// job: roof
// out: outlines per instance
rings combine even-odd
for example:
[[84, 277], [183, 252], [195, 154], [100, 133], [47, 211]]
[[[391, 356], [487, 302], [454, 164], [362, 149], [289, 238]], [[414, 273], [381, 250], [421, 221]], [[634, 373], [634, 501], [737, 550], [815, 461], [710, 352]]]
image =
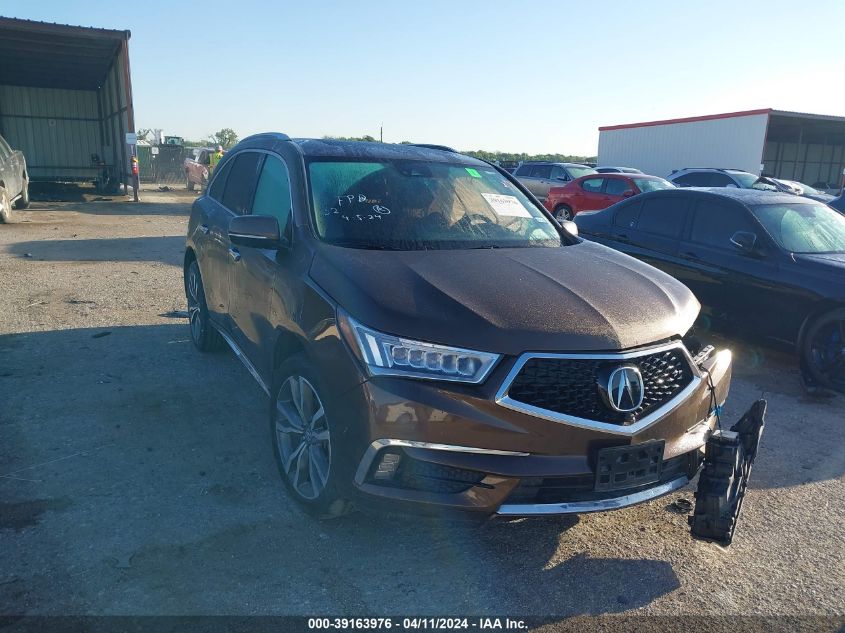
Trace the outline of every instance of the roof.
[[768, 108], [716, 114], [679, 118], [615, 125], [599, 127], [599, 131], [605, 131], [685, 123], [691, 123], [705, 121], [761, 115], [767, 115], [777, 117], [807, 119], [845, 123], [845, 117], [841, 116], [813, 114], [779, 110]]
[[755, 204], [798, 203], [813, 203], [813, 200], [791, 194], [772, 191], [763, 191], [755, 189], [747, 189], [728, 187], [685, 187], [687, 188], [667, 189], [641, 194], [637, 197], [646, 196], [652, 197], [656, 195], [664, 196], [668, 195], [681, 196], [689, 193], [720, 196], [733, 199], [744, 204]]
[[3, 62], [0, 66], [0, 84], [89, 90], [98, 88], [103, 82], [121, 45], [130, 38], [130, 30], [112, 30], [0, 17], [0, 58]]
[[472, 164], [482, 166], [489, 166], [485, 162], [469, 156], [449, 151], [416, 145], [406, 144], [393, 144], [364, 141], [347, 141], [324, 139], [306, 139], [298, 138], [292, 140], [302, 154], [309, 157], [329, 157], [338, 158], [405, 159], [412, 158], [429, 161], [462, 164]]

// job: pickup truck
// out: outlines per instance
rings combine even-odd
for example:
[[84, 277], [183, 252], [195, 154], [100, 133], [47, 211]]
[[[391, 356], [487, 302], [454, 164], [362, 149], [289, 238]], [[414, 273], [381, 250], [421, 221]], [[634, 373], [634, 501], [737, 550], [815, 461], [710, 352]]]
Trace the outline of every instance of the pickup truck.
[[28, 179], [26, 164], [23, 154], [18, 150], [12, 150], [4, 138], [0, 135], [0, 223], [8, 222], [11, 218], [13, 204], [17, 209], [25, 209], [29, 204]]
[[186, 181], [186, 187], [189, 191], [193, 191], [197, 185], [204, 187], [208, 182], [211, 173], [210, 160], [211, 155], [217, 150], [214, 148], [200, 148], [193, 150], [192, 155], [187, 157], [184, 161], [184, 169]]

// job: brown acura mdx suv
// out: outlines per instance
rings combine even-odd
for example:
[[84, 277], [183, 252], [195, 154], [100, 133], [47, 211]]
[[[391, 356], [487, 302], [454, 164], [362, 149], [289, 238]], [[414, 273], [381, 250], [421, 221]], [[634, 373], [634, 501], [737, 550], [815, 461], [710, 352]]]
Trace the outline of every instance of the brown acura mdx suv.
[[583, 241], [556, 224], [538, 202], [508, 173], [482, 161], [434, 146], [291, 139], [281, 134], [262, 134], [243, 140], [224, 157], [203, 195], [194, 202], [188, 230], [184, 272], [193, 341], [202, 352], [228, 344], [269, 396], [270, 431], [281, 475], [293, 496], [321, 516], [333, 516], [355, 506], [378, 506], [409, 511], [462, 510], [475, 515], [537, 515], [608, 510], [648, 500], [685, 486], [701, 467], [705, 447], [729, 389], [731, 352], [691, 349], [683, 342], [700, 309], [688, 288], [654, 268], [597, 244]]

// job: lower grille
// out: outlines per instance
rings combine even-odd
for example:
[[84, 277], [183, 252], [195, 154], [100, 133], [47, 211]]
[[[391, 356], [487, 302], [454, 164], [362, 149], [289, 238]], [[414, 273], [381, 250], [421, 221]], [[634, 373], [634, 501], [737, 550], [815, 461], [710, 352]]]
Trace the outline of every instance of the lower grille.
[[[668, 402], [692, 382], [693, 374], [688, 358], [682, 349], [676, 347], [632, 358], [551, 358], [535, 357], [527, 360], [509, 387], [507, 394], [511, 400], [549, 411], [579, 418], [614, 424], [627, 425], [635, 422]], [[624, 365], [636, 366], [642, 375], [644, 399], [640, 407], [630, 413], [621, 413], [613, 410], [604, 402], [600, 394], [598, 383], [600, 372]]]
[[660, 481], [628, 489], [608, 491], [595, 491], [595, 474], [576, 475], [564, 477], [524, 478], [506, 499], [505, 504], [545, 504], [596, 501], [624, 496], [668, 482], [685, 475], [692, 477], [700, 464], [700, 457], [696, 453], [683, 455], [664, 461]]

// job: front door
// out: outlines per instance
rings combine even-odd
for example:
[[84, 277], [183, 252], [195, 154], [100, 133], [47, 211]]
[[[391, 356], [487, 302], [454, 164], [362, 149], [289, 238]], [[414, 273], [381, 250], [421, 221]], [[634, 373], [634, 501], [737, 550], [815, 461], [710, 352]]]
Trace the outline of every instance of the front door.
[[[743, 206], [730, 201], [713, 200], [701, 198], [695, 202], [689, 234], [680, 244], [678, 278], [690, 288], [702, 303], [718, 316], [725, 316], [765, 335], [768, 327], [774, 315], [782, 315], [787, 306], [778, 305], [778, 298], [785, 295], [779, 291], [779, 267], [777, 261], [778, 250], [769, 241], [763, 230]], [[758, 252], [753, 254], [742, 251], [731, 242], [731, 236], [740, 231], [757, 235]]]
[[[287, 256], [287, 250], [264, 249], [241, 246], [236, 246], [235, 250], [239, 259], [230, 266], [230, 288], [231, 304], [230, 309], [237, 343], [252, 361], [259, 373], [269, 376], [269, 368], [261, 366], [260, 358], [271, 358], [273, 354], [259, 354], [259, 348], [271, 340], [274, 328], [270, 318], [270, 300], [280, 263]], [[259, 175], [254, 197], [249, 212], [254, 215], [269, 215], [278, 219], [281, 236], [289, 235], [289, 226], [292, 205], [289, 174], [284, 162], [274, 154], [263, 154]]]

